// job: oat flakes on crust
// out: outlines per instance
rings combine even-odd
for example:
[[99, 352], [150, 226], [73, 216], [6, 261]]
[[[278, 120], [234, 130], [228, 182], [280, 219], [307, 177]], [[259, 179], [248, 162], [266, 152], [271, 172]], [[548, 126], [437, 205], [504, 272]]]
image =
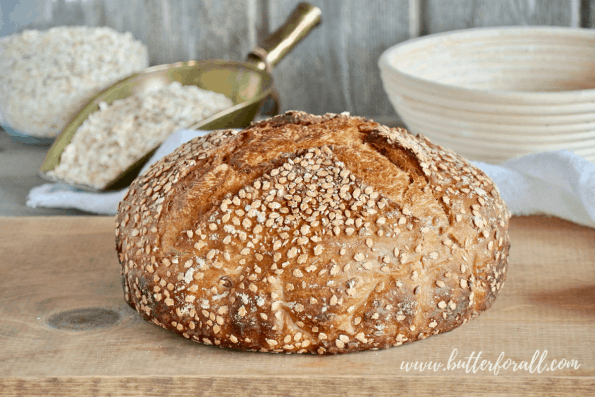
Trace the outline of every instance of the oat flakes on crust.
[[135, 180], [120, 206], [115, 231], [126, 301], [149, 321], [198, 342], [239, 349], [272, 352], [332, 354], [397, 346], [456, 328], [492, 305], [505, 280], [509, 247], [508, 224], [510, 215], [494, 183], [483, 173], [457, 154], [401, 129], [392, 129], [349, 114], [316, 116], [300, 112], [288, 112], [240, 131], [218, 131], [186, 143]]

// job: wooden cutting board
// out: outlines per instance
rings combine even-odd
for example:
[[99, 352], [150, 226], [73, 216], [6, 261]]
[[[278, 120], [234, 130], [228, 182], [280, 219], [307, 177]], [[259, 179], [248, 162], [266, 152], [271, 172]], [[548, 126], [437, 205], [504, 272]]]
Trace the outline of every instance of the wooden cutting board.
[[[395, 395], [404, 393], [418, 395], [595, 395], [595, 230], [555, 218], [533, 216], [512, 218], [510, 231], [512, 245], [508, 278], [494, 306], [478, 318], [450, 332], [396, 348], [337, 356], [277, 355], [226, 350], [189, 341], [142, 320], [124, 301], [114, 243], [113, 217], [93, 217], [0, 218], [0, 395], [105, 396], [158, 395], [162, 396], [211, 395]], [[518, 366], [494, 369], [501, 355], [499, 366], [512, 359]], [[434, 364], [422, 371], [419, 364]]]

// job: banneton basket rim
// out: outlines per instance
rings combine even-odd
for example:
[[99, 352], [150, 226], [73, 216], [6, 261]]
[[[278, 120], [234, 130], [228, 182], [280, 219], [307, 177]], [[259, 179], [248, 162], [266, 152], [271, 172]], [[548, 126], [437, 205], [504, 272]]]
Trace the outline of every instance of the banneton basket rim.
[[385, 50], [379, 58], [378, 63], [383, 80], [390, 76], [406, 80], [424, 90], [429, 91], [436, 95], [447, 97], [455, 96], [464, 98], [469, 101], [508, 103], [518, 101], [520, 105], [551, 104], [564, 104], [595, 101], [595, 88], [563, 91], [535, 91], [531, 92], [523, 91], [470, 88], [430, 80], [407, 73], [399, 69], [391, 60], [412, 50], [443, 43], [448, 40], [467, 38], [480, 40], [490, 38], [507, 37], [531, 34], [544, 40], [549, 40], [554, 36], [565, 38], [581, 39], [595, 42], [595, 30], [583, 28], [555, 27], [546, 26], [532, 27], [509, 26], [494, 28], [475, 28], [445, 32], [414, 38], [400, 43]]

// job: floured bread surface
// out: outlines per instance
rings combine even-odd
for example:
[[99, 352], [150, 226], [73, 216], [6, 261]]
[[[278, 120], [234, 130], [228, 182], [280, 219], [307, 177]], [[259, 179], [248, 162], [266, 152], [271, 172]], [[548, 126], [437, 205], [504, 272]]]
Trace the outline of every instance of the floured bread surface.
[[186, 143], [135, 180], [119, 208], [115, 231], [126, 301], [147, 320], [198, 342], [232, 348], [273, 352], [331, 354], [396, 346], [453, 329], [491, 306], [506, 277], [509, 244], [508, 225], [510, 214], [491, 179], [458, 155], [402, 129], [391, 129], [349, 114], [316, 116], [300, 112], [289, 112], [239, 131], [218, 131]]

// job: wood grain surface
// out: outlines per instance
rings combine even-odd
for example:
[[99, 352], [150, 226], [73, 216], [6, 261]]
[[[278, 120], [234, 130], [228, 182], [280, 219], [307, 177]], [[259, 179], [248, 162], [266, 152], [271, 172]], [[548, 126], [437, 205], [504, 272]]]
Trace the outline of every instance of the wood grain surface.
[[[388, 102], [380, 81], [377, 65], [378, 56], [387, 48], [411, 37], [457, 29], [491, 26], [522, 25], [545, 25], [595, 27], [595, 0], [402, 0], [380, 1], [336, 0], [309, 0], [323, 10], [323, 24], [275, 68], [274, 75], [282, 100], [283, 110], [295, 109], [316, 113], [351, 111], [355, 115], [394, 116], [395, 112]], [[196, 59], [225, 59], [242, 60], [257, 43], [277, 28], [300, 0], [20, 0], [3, 0], [0, 4], [0, 35], [10, 34], [14, 29], [42, 29], [62, 25], [109, 26], [119, 31], [130, 31], [148, 46], [151, 65]]]
[[[326, 0], [313, 2], [322, 9], [322, 24], [300, 45], [291, 52], [284, 61], [277, 66], [273, 73], [280, 94], [283, 108], [301, 110], [316, 114], [328, 112], [340, 113], [347, 110], [355, 114], [382, 115], [393, 115], [394, 111], [382, 87], [377, 61], [382, 52], [387, 48], [409, 38], [408, 0], [382, 1], [366, 2], [364, 6], [359, 0]], [[281, 23], [299, 0], [270, 1], [268, 10], [269, 28], [273, 29]]]
[[565, 26], [579, 27], [581, 16], [580, 0], [501, 0], [497, 1], [489, 0], [423, 0], [423, 5], [421, 10], [422, 28], [422, 34], [430, 34], [453, 30], [477, 27], [486, 27], [520, 25], [532, 25]]
[[[197, 59], [224, 59], [243, 60], [256, 44], [256, 7], [255, 0], [127, 0], [26, 0], [21, 2], [22, 13], [37, 16], [32, 22], [19, 28], [36, 29], [46, 29], [53, 26], [69, 25], [108, 26], [121, 32], [129, 31], [149, 48], [149, 64], [154, 65]], [[5, 9], [8, 14], [12, 11], [7, 5]]]
[[[595, 389], [595, 231], [554, 217], [513, 217], [511, 224], [511, 256], [507, 281], [493, 307], [478, 318], [453, 331], [400, 347], [338, 356], [282, 355], [242, 352], [197, 344], [144, 321], [124, 303], [113, 235], [113, 217], [74, 217], [0, 218], [0, 396], [42, 395], [52, 396], [211, 395], [393, 395], [397, 392], [419, 395], [587, 395]], [[497, 372], [479, 368], [482, 358], [495, 364], [501, 354], [519, 364], [525, 360], [532, 370], [503, 368]], [[574, 367], [547, 371], [542, 369], [561, 359], [574, 361]], [[440, 363], [438, 370], [411, 368], [408, 372], [405, 364]], [[452, 368], [454, 363], [469, 364], [467, 368]], [[480, 351], [481, 357], [473, 369], [474, 358]], [[531, 367], [530, 361], [537, 351], [538, 358]], [[546, 350], [542, 364], [537, 363]]]

